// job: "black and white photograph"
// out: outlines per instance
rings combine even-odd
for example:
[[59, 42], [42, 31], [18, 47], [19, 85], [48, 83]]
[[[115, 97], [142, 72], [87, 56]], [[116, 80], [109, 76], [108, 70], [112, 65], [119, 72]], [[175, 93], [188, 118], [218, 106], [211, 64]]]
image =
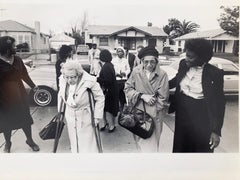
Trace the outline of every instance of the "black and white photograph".
[[0, 152], [1, 166], [0, 179], [6, 180], [57, 179], [151, 179], [220, 179], [239, 179], [239, 102], [239, 2], [232, 0], [193, 1], [187, 0], [172, 1], [154, 0], [123, 0], [119, 1], [103, 0], [71, 0], [67, 1], [59, 0], [1, 0], [0, 5]]

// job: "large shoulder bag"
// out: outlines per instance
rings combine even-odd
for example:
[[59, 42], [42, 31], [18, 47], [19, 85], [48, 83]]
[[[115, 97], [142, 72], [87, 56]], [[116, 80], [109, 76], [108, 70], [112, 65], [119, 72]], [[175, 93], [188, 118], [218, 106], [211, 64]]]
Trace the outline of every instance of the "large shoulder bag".
[[[134, 106], [126, 105], [120, 113], [118, 120], [119, 125], [128, 130], [134, 134], [144, 139], [150, 138], [152, 136], [154, 129], [154, 120], [146, 111], [145, 103], [143, 100], [140, 100], [140, 96]], [[140, 101], [142, 101], [143, 105], [143, 110], [138, 109], [137, 106], [138, 105]]]
[[63, 123], [64, 118], [66, 105], [63, 100], [61, 100], [60, 107], [60, 112], [57, 113], [52, 119], [39, 133], [40, 138], [44, 140], [53, 139], [54, 139], [54, 141], [53, 152], [56, 153], [59, 140], [60, 137], [62, 133], [63, 129], [65, 125], [64, 121]]
[[58, 136], [61, 136], [62, 131], [65, 124], [64, 122], [59, 122], [59, 118], [60, 114], [58, 112], [58, 114], [54, 116], [50, 122], [42, 129], [39, 133], [40, 138], [43, 140], [55, 139], [56, 133], [58, 128], [57, 127], [59, 123], [61, 123], [59, 131]]

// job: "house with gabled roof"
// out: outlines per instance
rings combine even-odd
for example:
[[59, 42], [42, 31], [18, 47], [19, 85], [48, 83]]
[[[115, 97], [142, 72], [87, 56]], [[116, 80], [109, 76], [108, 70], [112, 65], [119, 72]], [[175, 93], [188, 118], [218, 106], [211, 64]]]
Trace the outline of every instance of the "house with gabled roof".
[[168, 36], [161, 28], [149, 26], [115, 26], [93, 25], [89, 25], [85, 32], [85, 43], [88, 44], [96, 43], [99, 48], [103, 48], [111, 50], [113, 50], [119, 46], [126, 47], [130, 50], [136, 50], [137, 45], [142, 45], [144, 46], [151, 45], [155, 47], [161, 54], [162, 51], [164, 46], [164, 42], [165, 42]]
[[59, 33], [61, 34], [57, 34], [52, 37], [49, 39], [50, 45], [50, 47], [54, 49], [59, 50], [62, 45], [70, 45], [75, 46], [75, 39], [63, 33]]
[[195, 32], [187, 34], [184, 35], [174, 39], [175, 43], [175, 47], [174, 51], [177, 52], [182, 52], [184, 48], [185, 41], [189, 39], [203, 38], [208, 40], [211, 41], [211, 42], [213, 46], [213, 51], [216, 53], [232, 53], [233, 51], [234, 40], [235, 41], [239, 41], [239, 38], [228, 34], [227, 32], [221, 29], [214, 29], [216, 30], [212, 30]]
[[0, 21], [0, 36], [9, 36], [13, 37], [16, 41], [15, 45], [21, 44], [26, 42], [29, 45], [30, 51], [34, 52], [38, 52], [47, 51], [49, 48], [49, 36], [40, 32], [40, 22], [35, 21], [35, 28], [32, 28], [25, 25], [16, 21], [12, 20], [6, 20], [4, 21]]

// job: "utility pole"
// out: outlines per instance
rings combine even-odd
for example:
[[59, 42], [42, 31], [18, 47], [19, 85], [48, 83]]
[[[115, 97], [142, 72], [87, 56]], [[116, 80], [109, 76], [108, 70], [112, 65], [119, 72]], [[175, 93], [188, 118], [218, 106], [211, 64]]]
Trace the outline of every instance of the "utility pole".
[[1, 15], [0, 20], [3, 20], [3, 11], [7, 10], [6, 9], [0, 8]]

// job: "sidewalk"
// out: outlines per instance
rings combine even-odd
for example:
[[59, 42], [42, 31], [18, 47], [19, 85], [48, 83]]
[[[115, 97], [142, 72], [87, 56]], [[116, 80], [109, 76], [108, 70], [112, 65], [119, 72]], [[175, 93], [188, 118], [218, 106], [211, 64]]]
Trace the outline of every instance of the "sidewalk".
[[[113, 133], [109, 133], [106, 131], [100, 133], [102, 140], [103, 147], [104, 153], [136, 153], [137, 151], [133, 138], [131, 133], [120, 126], [118, 124], [116, 129]], [[52, 153], [53, 147], [53, 140], [43, 140], [39, 137], [38, 133], [54, 116], [57, 113], [55, 105], [54, 107], [31, 107], [31, 113], [35, 123], [32, 125], [33, 138], [37, 143], [41, 149], [38, 153]], [[235, 122], [238, 116], [238, 113], [232, 120], [228, 116], [233, 114], [234, 109], [229, 102], [229, 107], [227, 107], [225, 115], [226, 120], [222, 129], [223, 137], [221, 138], [221, 142], [218, 148], [215, 149], [215, 153], [238, 152], [238, 123]], [[171, 153], [172, 151], [173, 138], [174, 122], [174, 115], [166, 115], [163, 120], [164, 122], [163, 126], [163, 130], [160, 141], [160, 153]], [[25, 135], [21, 129], [12, 132], [12, 144], [11, 153], [33, 153], [32, 151], [25, 142], [26, 140]], [[66, 124], [60, 139], [57, 153], [70, 153], [70, 146], [67, 131]], [[0, 139], [0, 153], [4, 152], [3, 151], [5, 140], [4, 142], [3, 134], [1, 134]]]
[[[103, 148], [105, 153], [136, 153], [137, 151], [134, 141], [132, 137], [132, 134], [123, 128], [121, 126], [117, 125], [116, 129], [113, 133], [109, 133], [106, 131], [100, 133], [102, 140]], [[45, 140], [45, 141], [40, 138], [38, 134], [41, 129], [47, 124], [56, 113], [56, 107], [49, 107], [45, 108], [39, 107], [32, 107], [31, 110], [32, 116], [35, 122], [32, 127], [33, 137], [34, 139], [40, 147], [41, 150], [36, 153], [52, 153], [53, 147], [53, 140]], [[25, 142], [26, 138], [22, 130], [20, 129], [12, 132], [12, 144], [11, 153], [33, 153], [31, 149], [27, 146]], [[171, 152], [171, 146], [173, 139], [173, 134], [169, 127], [164, 124], [163, 131], [160, 143], [160, 152]], [[70, 146], [67, 131], [66, 124], [60, 139], [58, 148], [57, 153], [70, 153]], [[0, 137], [0, 153], [4, 152], [3, 151], [4, 145], [4, 139], [2, 134]]]

